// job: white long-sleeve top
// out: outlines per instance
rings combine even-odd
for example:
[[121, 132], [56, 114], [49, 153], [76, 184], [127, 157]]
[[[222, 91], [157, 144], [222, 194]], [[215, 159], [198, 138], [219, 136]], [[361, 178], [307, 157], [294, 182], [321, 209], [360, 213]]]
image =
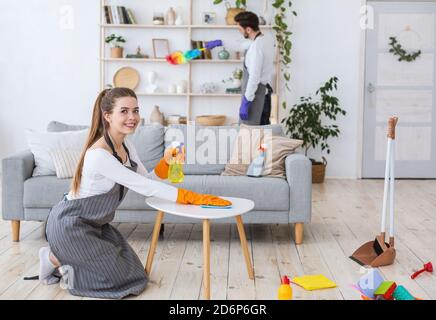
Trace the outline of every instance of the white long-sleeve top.
[[244, 95], [248, 101], [253, 101], [258, 87], [259, 83], [265, 84], [271, 83], [274, 69], [274, 55], [275, 49], [273, 44], [265, 35], [260, 35], [251, 43], [246, 53], [245, 60], [245, 64], [249, 74], [246, 90]]
[[121, 164], [111, 153], [104, 149], [100, 148], [90, 149], [86, 152], [83, 165], [81, 182], [78, 194], [73, 197], [71, 192], [67, 194], [67, 199], [72, 199], [83, 198], [106, 193], [112, 189], [115, 183], [122, 185], [138, 193], [148, 197], [153, 196], [176, 202], [178, 189], [162, 182], [163, 180], [158, 177], [154, 171], [148, 172], [140, 160], [133, 144], [127, 139], [125, 139], [126, 148], [128, 148], [131, 160], [137, 163], [138, 167], [136, 173], [125, 166], [131, 166], [129, 159], [126, 163]]

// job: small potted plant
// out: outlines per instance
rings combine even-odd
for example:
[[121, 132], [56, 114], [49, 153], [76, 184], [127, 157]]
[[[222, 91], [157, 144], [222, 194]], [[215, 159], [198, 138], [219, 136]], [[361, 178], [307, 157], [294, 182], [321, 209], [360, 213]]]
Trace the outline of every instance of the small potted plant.
[[243, 75], [243, 70], [239, 68], [238, 68], [233, 71], [233, 84], [236, 86], [241, 86], [241, 82]]
[[[316, 95], [320, 95], [320, 101], [314, 102], [311, 97], [300, 97], [300, 104], [295, 104], [290, 110], [288, 116], [281, 121], [286, 126], [286, 134], [295, 139], [300, 139], [304, 141], [302, 146], [305, 150], [306, 157], [307, 153], [310, 148], [321, 147], [321, 151], [325, 151], [330, 155], [330, 148], [327, 142], [328, 138], [333, 137], [339, 137], [340, 131], [336, 124], [323, 124], [322, 122], [327, 119], [335, 121], [338, 115], [346, 115], [346, 111], [339, 106], [339, 101], [337, 97], [331, 95], [332, 91], [337, 89], [338, 77], [332, 77], [320, 88], [316, 91]], [[312, 162], [312, 183], [322, 183], [324, 180], [327, 162], [324, 156], [322, 162], [314, 159], [310, 159]]]
[[[225, 1], [226, 6], [227, 10], [226, 21], [227, 25], [234, 25], [237, 23], [234, 21], [234, 17], [241, 12], [245, 11], [246, 9], [246, 0], [235, 0], [235, 7], [231, 7], [230, 3], [227, 1]], [[223, 0], [214, 0], [214, 2], [213, 2], [215, 5], [219, 4], [223, 2]]]
[[242, 69], [238, 68], [234, 70], [232, 74], [232, 77], [222, 80], [223, 83], [231, 82], [231, 86], [230, 88], [226, 88], [226, 93], [241, 93], [241, 89], [242, 83], [241, 81], [243, 76], [243, 72]]
[[126, 41], [122, 36], [111, 34], [105, 38], [105, 42], [108, 44], [112, 44], [111, 51], [111, 58], [123, 58], [123, 47], [119, 44], [127, 42]]

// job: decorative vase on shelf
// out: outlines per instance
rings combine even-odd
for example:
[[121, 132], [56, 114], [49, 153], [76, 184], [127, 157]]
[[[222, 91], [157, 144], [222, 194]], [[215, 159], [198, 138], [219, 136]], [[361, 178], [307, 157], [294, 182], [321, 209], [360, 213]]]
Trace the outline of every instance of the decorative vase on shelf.
[[172, 7], [170, 7], [166, 14], [166, 24], [169, 25], [174, 25], [175, 23], [176, 18], [176, 14]]
[[175, 25], [178, 25], [179, 26], [184, 24], [183, 17], [183, 12], [181, 7], [178, 7], [176, 11], [176, 16]]
[[153, 110], [150, 116], [150, 123], [158, 123], [163, 125], [164, 123], [164, 117], [163, 113], [160, 112], [159, 107], [160, 106], [155, 105]]
[[230, 56], [230, 54], [225, 48], [224, 46], [218, 54], [218, 58], [221, 60], [228, 60]]
[[173, 94], [177, 93], [176, 92], [176, 84], [169, 84], [168, 87], [168, 93]]
[[183, 80], [179, 82], [176, 87], [176, 91], [178, 94], [182, 94], [186, 93], [187, 89], [187, 81], [185, 80]]
[[146, 92], [150, 94], [155, 93], [157, 89], [156, 80], [157, 76], [156, 72], [152, 71], [149, 71], [147, 76], [148, 78], [148, 84], [146, 88]]

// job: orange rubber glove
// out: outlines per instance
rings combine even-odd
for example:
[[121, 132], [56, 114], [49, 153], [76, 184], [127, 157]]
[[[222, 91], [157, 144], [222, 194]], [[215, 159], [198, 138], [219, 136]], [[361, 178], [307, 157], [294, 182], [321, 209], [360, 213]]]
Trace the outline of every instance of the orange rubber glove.
[[213, 195], [196, 193], [182, 188], [178, 188], [178, 194], [176, 202], [182, 204], [207, 205], [220, 206], [228, 206], [232, 204], [230, 201], [221, 198]]
[[169, 165], [164, 158], [162, 158], [157, 165], [154, 170], [157, 176], [162, 179], [167, 179], [168, 177]]

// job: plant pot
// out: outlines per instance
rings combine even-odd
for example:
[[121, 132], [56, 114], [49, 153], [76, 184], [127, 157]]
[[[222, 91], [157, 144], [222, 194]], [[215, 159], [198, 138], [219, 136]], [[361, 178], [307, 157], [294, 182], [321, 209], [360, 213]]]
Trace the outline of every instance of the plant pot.
[[327, 166], [327, 162], [324, 156], [323, 158], [322, 156], [323, 162], [318, 162], [311, 159], [312, 161], [312, 183], [324, 183], [326, 164]]
[[237, 24], [234, 19], [236, 15], [240, 13], [245, 11], [245, 9], [239, 8], [232, 8], [228, 7], [227, 10], [226, 21], [227, 25], [235, 25]]
[[123, 48], [121, 47], [112, 47], [111, 50], [111, 58], [123, 58]]

